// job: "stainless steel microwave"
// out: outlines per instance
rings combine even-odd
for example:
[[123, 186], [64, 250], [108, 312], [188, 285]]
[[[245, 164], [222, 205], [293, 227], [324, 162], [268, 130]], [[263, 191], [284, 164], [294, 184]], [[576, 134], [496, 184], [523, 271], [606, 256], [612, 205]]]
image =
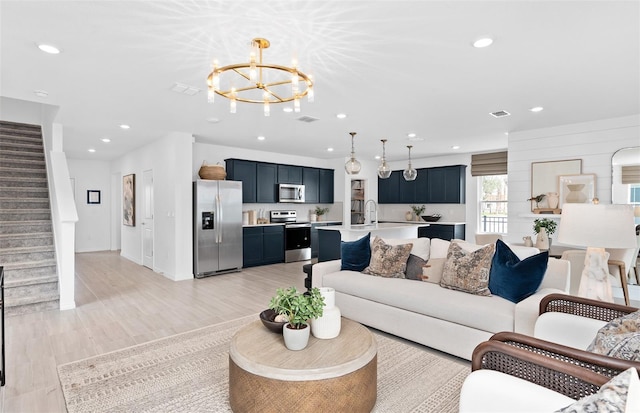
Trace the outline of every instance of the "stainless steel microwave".
[[278, 201], [284, 203], [305, 203], [305, 185], [289, 184], [278, 184]]

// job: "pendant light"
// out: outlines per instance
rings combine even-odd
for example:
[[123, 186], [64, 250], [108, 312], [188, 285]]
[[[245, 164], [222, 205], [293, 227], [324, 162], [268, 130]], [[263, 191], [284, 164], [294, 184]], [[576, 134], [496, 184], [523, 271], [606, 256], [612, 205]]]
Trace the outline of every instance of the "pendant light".
[[388, 139], [381, 139], [381, 140], [383, 147], [383, 153], [381, 161], [381, 163], [378, 168], [377, 173], [379, 178], [384, 179], [385, 179], [389, 178], [391, 174], [391, 170], [386, 161], [385, 152], [385, 144], [387, 140]]
[[345, 164], [345, 169], [346, 173], [351, 175], [358, 174], [361, 169], [361, 165], [359, 161], [355, 158], [354, 145], [354, 137], [356, 134], [356, 132], [350, 132], [351, 138], [351, 155], [349, 160]]
[[403, 172], [404, 179], [407, 181], [414, 181], [417, 177], [417, 171], [412, 167], [411, 160], [411, 151], [412, 145], [408, 145], [407, 147], [409, 151], [408, 165], [407, 167]]

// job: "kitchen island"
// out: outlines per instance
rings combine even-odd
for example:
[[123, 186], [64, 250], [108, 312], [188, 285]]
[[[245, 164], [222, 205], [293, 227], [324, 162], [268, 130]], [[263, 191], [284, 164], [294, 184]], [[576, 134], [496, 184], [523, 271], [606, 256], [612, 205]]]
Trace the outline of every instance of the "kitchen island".
[[367, 233], [371, 233], [372, 238], [377, 235], [383, 238], [392, 239], [397, 239], [418, 238], [418, 228], [424, 227], [428, 227], [430, 223], [391, 223], [387, 223], [344, 225], [331, 225], [318, 228], [319, 247], [318, 258], [319, 262], [337, 259], [340, 259], [340, 241], [354, 241], [366, 235]]

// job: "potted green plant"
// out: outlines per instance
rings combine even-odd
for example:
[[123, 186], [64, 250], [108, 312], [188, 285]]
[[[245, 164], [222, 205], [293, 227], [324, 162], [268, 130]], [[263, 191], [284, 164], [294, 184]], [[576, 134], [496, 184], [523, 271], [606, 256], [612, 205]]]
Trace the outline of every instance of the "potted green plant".
[[422, 214], [425, 210], [425, 205], [420, 206], [414, 205], [412, 205], [410, 206], [415, 216], [415, 220], [418, 221], [419, 221]]
[[315, 214], [317, 218], [317, 222], [321, 220], [321, 216], [329, 212], [329, 208], [327, 207], [323, 208], [319, 206], [316, 206], [315, 210]]
[[288, 322], [283, 329], [283, 335], [286, 347], [291, 350], [301, 350], [305, 348], [308, 342], [310, 332], [310, 328], [308, 324], [310, 319], [315, 319], [323, 315], [324, 299], [318, 288], [314, 288], [306, 293], [299, 293], [294, 286], [284, 289], [278, 289], [275, 296], [271, 300], [269, 304], [269, 308], [274, 310], [279, 314], [286, 316]]
[[555, 220], [547, 218], [540, 218], [534, 220], [534, 224], [533, 228], [535, 233], [537, 234], [536, 247], [540, 249], [546, 249], [550, 248], [551, 242], [551, 235], [556, 232], [557, 227], [557, 223]]

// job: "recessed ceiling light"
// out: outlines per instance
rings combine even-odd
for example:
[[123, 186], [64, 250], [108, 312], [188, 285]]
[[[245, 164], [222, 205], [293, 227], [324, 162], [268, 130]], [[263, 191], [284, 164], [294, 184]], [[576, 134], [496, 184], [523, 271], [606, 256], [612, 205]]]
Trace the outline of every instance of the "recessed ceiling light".
[[344, 119], [348, 116], [347, 115], [343, 113], [339, 113], [335, 116], [339, 119]]
[[334, 148], [332, 147], [330, 147], [328, 148], [327, 149], [328, 152], [333, 152], [334, 150]]
[[264, 141], [266, 139], [265, 136], [258, 136], [257, 139], [261, 141]]
[[220, 121], [220, 119], [215, 117], [209, 117], [208, 119], [207, 117], [207, 122], [212, 123], [219, 123]]
[[111, 142], [112, 141], [108, 138], [104, 138], [102, 139], [101, 140], [101, 141], [107, 143]]
[[489, 46], [493, 43], [493, 39], [488, 37], [484, 37], [476, 40], [473, 42], [473, 46], [477, 48], [483, 48]]
[[130, 129], [130, 126], [125, 124], [121, 124], [120, 127], [122, 129], [126, 129], [124, 130]]
[[284, 112], [289, 113], [293, 112], [293, 108], [286, 106], [288, 107], [284, 107], [283, 110]]
[[540, 112], [545, 109], [544, 108], [540, 106], [536, 106], [538, 107], [533, 107], [529, 109], [532, 112]]
[[413, 133], [409, 133], [406, 135], [410, 138], [412, 138], [416, 137], [416, 133], [415, 133], [411, 132]]
[[459, 145], [455, 145], [451, 147], [451, 149], [456, 150], [460, 149], [460, 146]]
[[88, 153], [89, 152], [93, 153], [97, 151], [94, 149], [88, 149]]
[[61, 50], [54, 46], [45, 44], [37, 44], [38, 48], [42, 51], [49, 54], [59, 54]]
[[34, 94], [39, 97], [44, 98], [48, 97], [48, 92], [43, 90], [36, 90], [35, 89]]
[[380, 155], [376, 155], [375, 157], [374, 155], [374, 159], [378, 160], [382, 158], [381, 157]]

